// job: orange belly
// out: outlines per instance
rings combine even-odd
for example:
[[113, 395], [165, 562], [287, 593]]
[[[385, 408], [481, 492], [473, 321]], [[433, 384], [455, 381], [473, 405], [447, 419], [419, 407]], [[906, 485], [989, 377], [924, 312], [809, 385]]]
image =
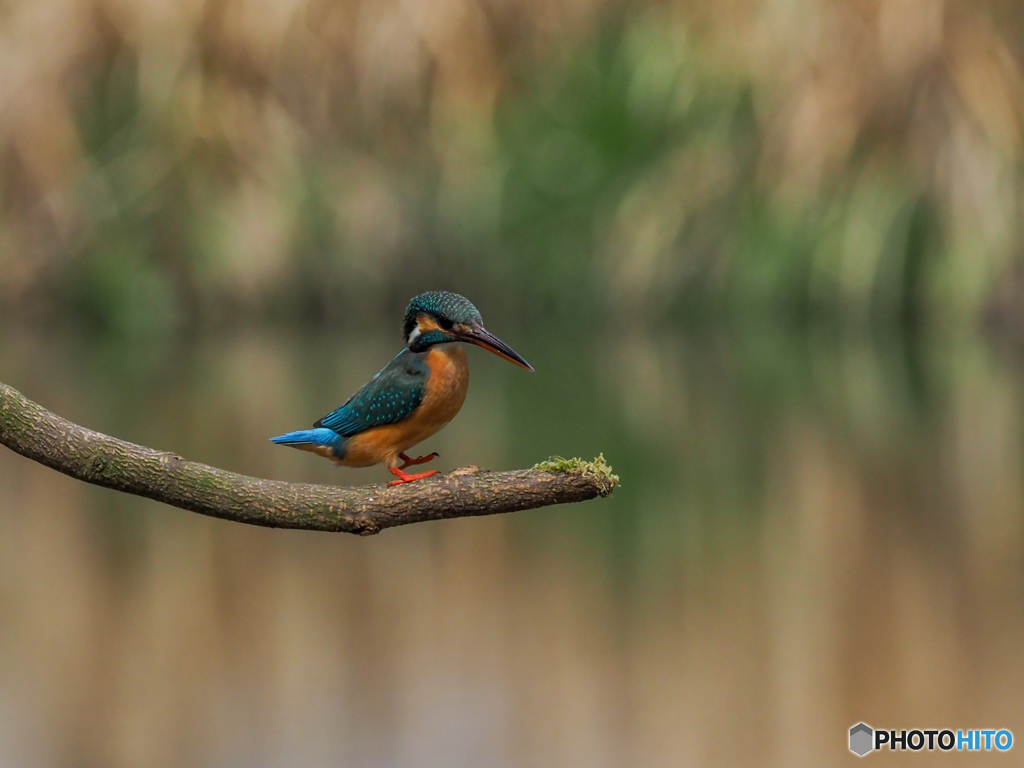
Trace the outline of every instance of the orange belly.
[[352, 467], [365, 467], [384, 462], [389, 468], [398, 466], [400, 454], [439, 431], [450, 422], [462, 407], [468, 388], [468, 365], [464, 349], [456, 343], [433, 346], [425, 361], [430, 370], [430, 375], [427, 379], [423, 401], [411, 416], [394, 424], [371, 428], [346, 440], [344, 458], [338, 463]]

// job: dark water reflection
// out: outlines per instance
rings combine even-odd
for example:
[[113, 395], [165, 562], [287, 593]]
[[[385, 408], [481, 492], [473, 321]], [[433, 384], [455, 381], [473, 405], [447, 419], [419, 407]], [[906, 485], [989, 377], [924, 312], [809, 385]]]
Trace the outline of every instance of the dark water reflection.
[[[441, 451], [441, 469], [471, 463], [496, 468], [528, 465], [553, 453], [590, 456], [603, 450], [624, 480], [612, 500], [509, 516], [412, 526], [370, 539], [254, 529], [216, 521], [75, 483], [4, 451], [0, 459], [0, 764], [7, 766], [774, 766], [829, 765], [846, 759], [845, 730], [859, 720], [891, 727], [1009, 728], [1024, 737], [1024, 541], [1023, 377], [1016, 362], [978, 341], [839, 340], [827, 335], [763, 333], [702, 336], [673, 332], [558, 341], [509, 337], [539, 370], [533, 376], [473, 350], [470, 398], [458, 420], [423, 448]], [[384, 470], [338, 470], [309, 455], [270, 446], [266, 437], [306, 424], [345, 397], [396, 351], [391, 333], [358, 341], [263, 332], [168, 346], [126, 345], [7, 333], [0, 337], [0, 378], [62, 414], [100, 430], [246, 473], [291, 480], [352, 483], [385, 480]]]

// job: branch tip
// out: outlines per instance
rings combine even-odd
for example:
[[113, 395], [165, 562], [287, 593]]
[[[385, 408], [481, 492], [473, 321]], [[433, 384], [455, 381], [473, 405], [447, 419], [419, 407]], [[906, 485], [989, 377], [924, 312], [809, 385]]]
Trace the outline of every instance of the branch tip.
[[602, 497], [610, 495], [615, 488], [620, 484], [620, 477], [613, 473], [611, 465], [607, 462], [602, 452], [592, 461], [588, 461], [578, 458], [567, 459], [560, 456], [554, 456], [533, 466], [533, 469], [556, 473], [562, 473], [580, 476], [594, 481], [601, 489], [600, 493]]

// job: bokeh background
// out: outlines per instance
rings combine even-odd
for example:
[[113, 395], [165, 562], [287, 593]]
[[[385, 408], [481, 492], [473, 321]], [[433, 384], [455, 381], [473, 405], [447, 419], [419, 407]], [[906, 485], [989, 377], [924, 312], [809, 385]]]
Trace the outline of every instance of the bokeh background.
[[[1015, 0], [42, 0], [0, 0], [0, 379], [80, 424], [251, 475], [331, 483], [383, 482], [385, 470], [338, 470], [313, 456], [270, 446], [266, 437], [306, 425], [338, 404], [400, 349], [399, 318], [410, 295], [440, 287], [469, 295], [493, 329], [537, 367], [533, 376], [473, 349], [471, 395], [458, 419], [422, 448], [441, 451], [440, 468], [527, 466], [552, 454], [608, 457], [624, 483], [611, 499], [508, 516], [417, 525], [369, 539], [243, 528], [87, 486], [0, 452], [0, 764], [17, 768], [172, 766], [546, 767], [819, 766], [846, 763], [846, 730], [859, 720], [887, 728], [1007, 728], [1024, 737], [1024, 6]], [[959, 755], [966, 766], [999, 758]]]

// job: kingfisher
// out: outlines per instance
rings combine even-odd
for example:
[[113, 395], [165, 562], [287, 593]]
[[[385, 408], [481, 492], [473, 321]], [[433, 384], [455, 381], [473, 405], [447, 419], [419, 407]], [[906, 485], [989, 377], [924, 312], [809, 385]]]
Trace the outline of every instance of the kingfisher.
[[477, 345], [529, 371], [534, 368], [508, 345], [485, 329], [481, 315], [473, 304], [463, 296], [445, 291], [431, 291], [413, 297], [406, 310], [402, 328], [407, 347], [337, 409], [317, 421], [312, 428], [271, 438], [271, 442], [319, 454], [343, 466], [364, 467], [384, 463], [397, 478], [388, 484], [393, 486], [422, 479], [438, 472], [405, 473], [408, 467], [425, 463], [437, 457], [437, 452], [411, 459], [405, 452], [446, 426], [460, 410], [467, 394], [469, 374], [466, 354], [460, 342]]

